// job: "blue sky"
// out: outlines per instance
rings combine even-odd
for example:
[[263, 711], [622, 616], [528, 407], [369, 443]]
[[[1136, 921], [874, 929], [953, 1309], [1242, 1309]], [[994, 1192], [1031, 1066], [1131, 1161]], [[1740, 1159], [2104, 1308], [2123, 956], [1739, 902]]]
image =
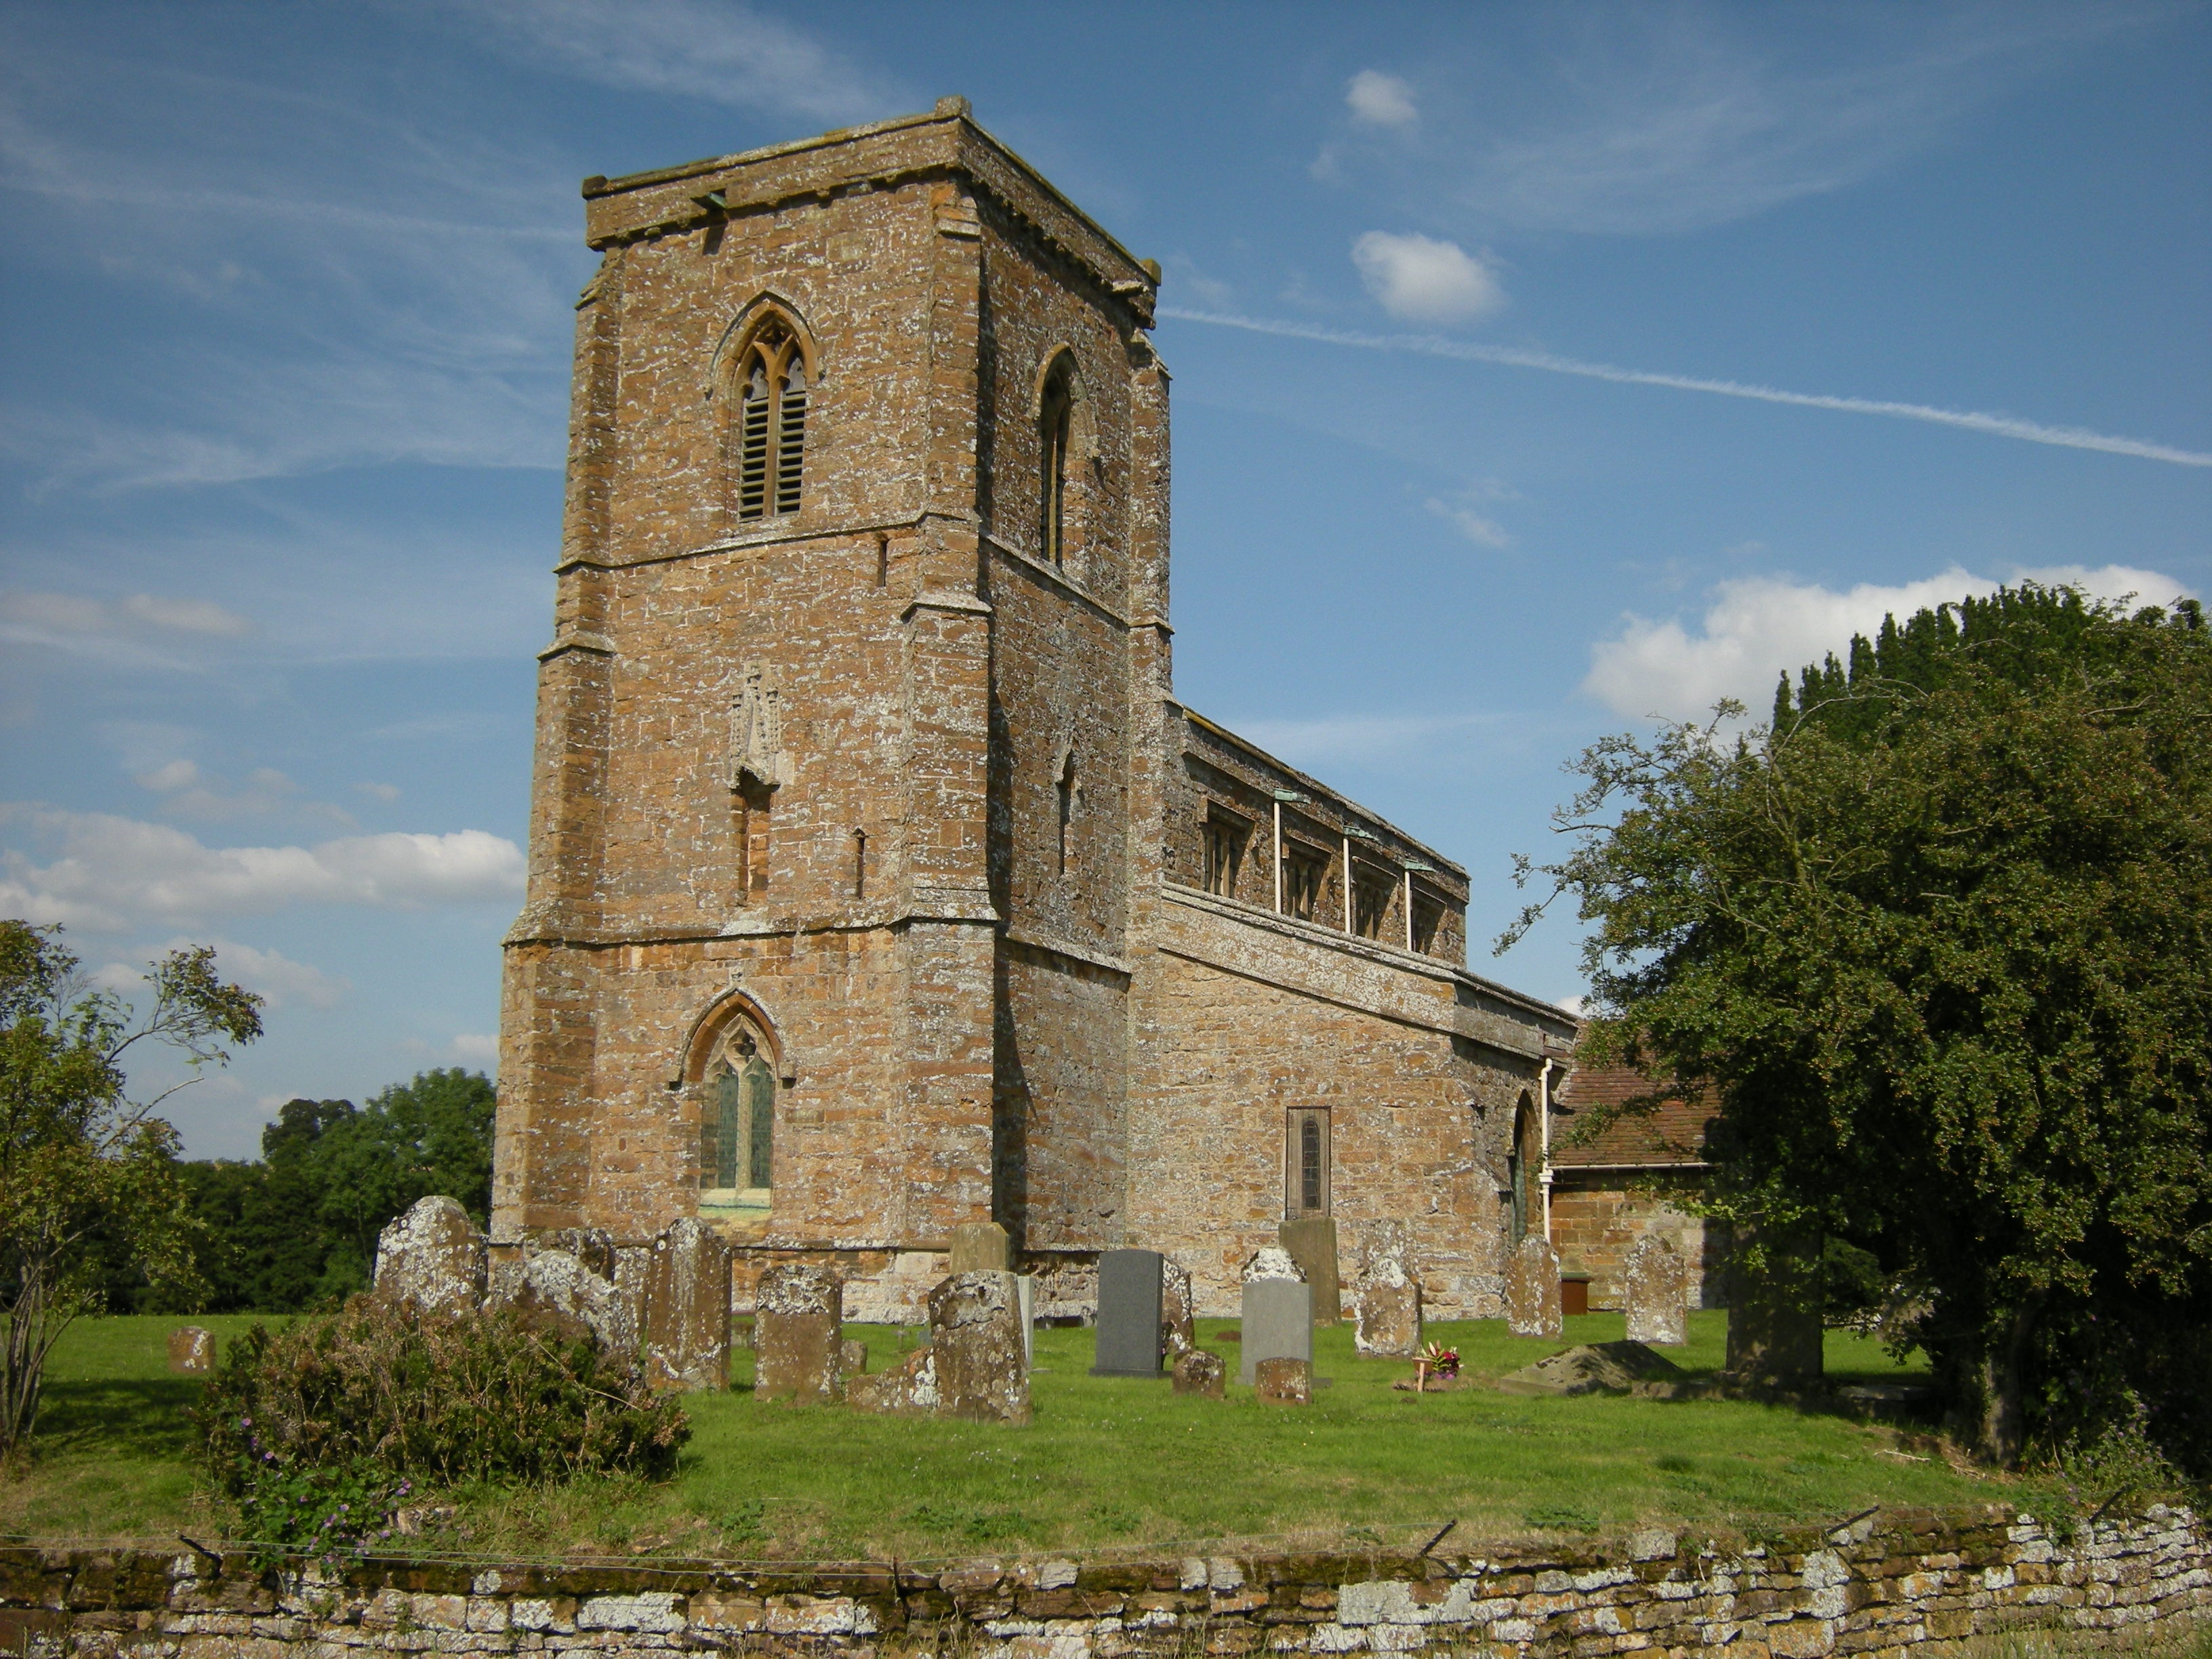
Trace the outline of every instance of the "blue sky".
[[490, 1065], [502, 930], [519, 903], [536, 650], [549, 635], [574, 294], [589, 275], [576, 184], [919, 109], [951, 92], [1166, 277], [1158, 343], [1175, 376], [1176, 680], [1189, 703], [1321, 774], [1469, 866], [1475, 968], [1551, 999], [1577, 992], [1573, 922], [1558, 917], [1501, 960], [1486, 945], [1516, 907], [1509, 855], [1547, 852], [1563, 763], [1595, 736], [1738, 694], [1763, 707], [1776, 673], [1902, 610], [2031, 573], [2160, 600], [2212, 589], [2212, 12], [2189, 4], [1347, 7], [747, 6], [712, 0], [491, 0], [141, 6], [12, 3], [0, 11], [0, 911], [64, 922], [88, 967], [112, 982], [173, 939], [218, 941], [226, 969], [270, 998], [265, 1040], [171, 1103], [194, 1153], [245, 1156], [284, 1098], [368, 1093], [430, 1064]]

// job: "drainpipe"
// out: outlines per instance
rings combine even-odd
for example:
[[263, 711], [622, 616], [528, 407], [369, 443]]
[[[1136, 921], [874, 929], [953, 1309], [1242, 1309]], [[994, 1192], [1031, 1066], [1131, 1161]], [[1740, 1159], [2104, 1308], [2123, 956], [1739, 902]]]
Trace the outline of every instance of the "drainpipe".
[[1284, 908], [1282, 803], [1279, 797], [1273, 804], [1273, 909], [1279, 915]]
[[1542, 1235], [1548, 1245], [1552, 1239], [1551, 1204], [1553, 1172], [1549, 1161], [1550, 1079], [1555, 1062], [1548, 1058], [1543, 1061], [1539, 1079], [1540, 1124], [1540, 1187], [1541, 1206]]
[[1342, 868], [1343, 929], [1350, 936], [1353, 932], [1353, 892], [1352, 841], [1349, 833], [1341, 836]]

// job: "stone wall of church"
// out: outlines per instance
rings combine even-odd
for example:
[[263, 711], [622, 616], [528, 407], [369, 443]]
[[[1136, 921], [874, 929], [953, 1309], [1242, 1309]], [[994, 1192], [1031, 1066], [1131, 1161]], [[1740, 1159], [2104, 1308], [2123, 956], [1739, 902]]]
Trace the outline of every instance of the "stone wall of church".
[[1239, 1267], [1254, 1249], [1273, 1240], [1285, 1207], [1287, 1114], [1294, 1108], [1328, 1107], [1331, 1135], [1331, 1211], [1337, 1221], [1341, 1276], [1349, 1285], [1374, 1222], [1407, 1222], [1431, 1317], [1487, 1317], [1499, 1314], [1504, 1146], [1514, 1103], [1528, 1086], [1539, 1061], [1458, 1036], [1455, 983], [1446, 971], [1419, 979], [1394, 966], [1380, 951], [1308, 929], [1294, 939], [1170, 895], [1157, 948], [1139, 959], [1138, 1060], [1130, 1087], [1131, 1243], [1161, 1249], [1192, 1271], [1208, 1316], [1237, 1310]]

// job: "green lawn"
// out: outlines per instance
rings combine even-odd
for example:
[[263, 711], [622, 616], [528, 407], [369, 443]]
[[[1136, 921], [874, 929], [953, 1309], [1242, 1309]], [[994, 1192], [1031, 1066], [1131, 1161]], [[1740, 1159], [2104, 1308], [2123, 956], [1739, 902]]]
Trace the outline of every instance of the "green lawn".
[[[1846, 1516], [1872, 1506], [1986, 1500], [2008, 1486], [1998, 1478], [1895, 1455], [1893, 1433], [1832, 1417], [1735, 1401], [1518, 1398], [1479, 1389], [1422, 1397], [1391, 1389], [1408, 1364], [1355, 1358], [1348, 1326], [1316, 1334], [1317, 1371], [1334, 1381], [1309, 1408], [1264, 1407], [1233, 1385], [1226, 1402], [1175, 1397], [1167, 1383], [1090, 1378], [1091, 1332], [1038, 1332], [1034, 1425], [1020, 1430], [757, 1403], [750, 1395], [750, 1353], [740, 1352], [732, 1390], [688, 1401], [696, 1429], [677, 1478], [660, 1486], [610, 1481], [542, 1492], [459, 1494], [468, 1548], [547, 1553], [580, 1549], [878, 1558], [1271, 1538], [1304, 1545], [1407, 1541], [1455, 1517], [1470, 1537], [1678, 1519], [1725, 1530]], [[198, 1385], [166, 1374], [163, 1342], [177, 1318], [136, 1317], [82, 1322], [56, 1352], [41, 1454], [30, 1469], [0, 1484], [0, 1530], [42, 1537], [160, 1537], [221, 1523], [196, 1485], [184, 1412]], [[1565, 1345], [1510, 1336], [1493, 1321], [1431, 1326], [1431, 1337], [1458, 1345], [1471, 1375], [1498, 1376]], [[1874, 1342], [1831, 1334], [1827, 1364], [1838, 1378], [1900, 1374]], [[1672, 1356], [1693, 1372], [1721, 1363], [1726, 1316], [1693, 1315], [1691, 1345]], [[890, 1328], [849, 1327], [870, 1344], [872, 1370], [896, 1361], [902, 1334]], [[1620, 1315], [1570, 1319], [1566, 1342], [1619, 1339]], [[1200, 1340], [1235, 1360], [1234, 1322], [1203, 1321]], [[203, 1319], [223, 1340], [253, 1322], [241, 1317]]]

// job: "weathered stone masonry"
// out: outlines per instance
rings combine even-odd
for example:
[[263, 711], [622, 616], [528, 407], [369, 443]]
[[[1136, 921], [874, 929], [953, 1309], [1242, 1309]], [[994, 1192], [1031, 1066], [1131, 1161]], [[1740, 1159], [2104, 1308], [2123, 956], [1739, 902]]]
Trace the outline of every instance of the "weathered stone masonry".
[[[929, 114], [627, 179], [586, 180], [586, 236], [603, 264], [579, 303], [568, 484], [553, 641], [542, 655], [528, 896], [507, 941], [492, 1243], [583, 1225], [641, 1240], [693, 1213], [730, 1240], [739, 1305], [769, 1262], [809, 1257], [846, 1277], [852, 1317], [914, 1319], [957, 1225], [1000, 1221], [1054, 1311], [1078, 1307], [1098, 1250], [1141, 1243], [1186, 1261], [1207, 1313], [1234, 1308], [1237, 1266], [1284, 1217], [1286, 1113], [1327, 1109], [1334, 1174], [1328, 1202], [1353, 1249], [1369, 1223], [1406, 1224], [1431, 1310], [1445, 1317], [1496, 1312], [1506, 1136], [1573, 1022], [1463, 969], [1466, 872], [1373, 815], [1176, 703], [1169, 647], [1167, 376], [1148, 339], [1158, 279], [952, 101]], [[760, 341], [799, 375], [805, 448], [774, 513], [744, 493]]]
[[364, 1651], [497, 1656], [548, 1652], [621, 1656], [715, 1650], [866, 1656], [958, 1651], [989, 1659], [1114, 1659], [1133, 1655], [1395, 1653], [1430, 1649], [1543, 1656], [1628, 1653], [1736, 1659], [1942, 1652], [1950, 1640], [2030, 1625], [2106, 1632], [2212, 1612], [2212, 1563], [2203, 1528], [2189, 1512], [2154, 1506], [2142, 1516], [2094, 1522], [2064, 1540], [2009, 1510], [1887, 1512], [1729, 1551], [1653, 1528], [1611, 1547], [1551, 1552], [1516, 1547], [1445, 1558], [1308, 1555], [1101, 1563], [974, 1561], [940, 1570], [869, 1563], [838, 1568], [696, 1563], [521, 1566], [372, 1559], [338, 1574], [258, 1571], [244, 1554], [0, 1548], [0, 1644], [35, 1656], [252, 1659]]

